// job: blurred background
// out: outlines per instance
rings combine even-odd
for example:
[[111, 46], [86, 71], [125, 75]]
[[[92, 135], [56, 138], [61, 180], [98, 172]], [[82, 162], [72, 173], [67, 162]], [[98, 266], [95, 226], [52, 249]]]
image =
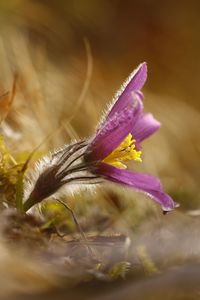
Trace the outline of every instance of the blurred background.
[[[2, 95], [11, 89], [15, 75], [17, 78], [17, 89], [15, 98], [10, 108], [3, 96], [0, 100], [1, 116], [3, 121], [1, 130], [12, 153], [19, 160], [36, 147], [48, 136], [50, 137], [40, 147], [42, 154], [76, 138], [88, 136], [93, 133], [102, 112], [117, 90], [132, 70], [145, 60], [148, 64], [148, 79], [144, 89], [146, 111], [151, 111], [162, 124], [161, 131], [143, 144], [143, 163], [137, 169], [160, 177], [165, 188], [181, 206], [178, 210], [164, 220], [160, 210], [143, 197], [141, 204], [134, 206], [136, 212], [134, 217], [128, 213], [123, 214], [129, 225], [133, 223], [134, 230], [142, 223], [136, 244], [147, 244], [152, 257], [162, 259], [168, 250], [170, 259], [179, 263], [186, 255], [188, 260], [195, 254], [199, 260], [199, 247], [198, 232], [200, 209], [199, 179], [200, 175], [199, 161], [200, 143], [200, 58], [200, 2], [196, 0], [170, 0], [166, 1], [152, 0], [112, 0], [108, 1], [104, 0], [33, 0], [1, 0], [0, 5], [0, 91]], [[155, 247], [146, 231], [153, 233], [158, 224], [163, 231], [156, 232], [157, 242], [167, 246], [160, 253]], [[128, 207], [134, 197], [132, 192], [124, 194], [118, 190], [120, 201], [127, 203]], [[179, 257], [176, 252], [181, 244], [183, 246]], [[123, 230], [120, 221], [117, 230]], [[172, 248], [168, 248], [168, 243], [174, 244]], [[93, 211], [88, 214], [91, 221]], [[193, 241], [190, 233], [195, 232]], [[95, 194], [94, 199], [98, 199], [99, 195]], [[189, 236], [191, 241], [185, 242]], [[134, 163], [130, 168], [135, 168]]]
[[161, 93], [173, 97], [177, 97], [198, 108], [199, 102], [198, 76], [199, 72], [199, 49], [200, 45], [199, 36], [199, 1], [155, 1], [122, 1], [118, 0], [110, 1], [91, 0], [81, 1], [45, 1], [39, 1], [16, 0], [12, 1], [1, 1], [1, 28], [3, 32], [6, 25], [11, 26], [25, 32], [30, 43], [29, 48], [44, 47], [49, 59], [53, 61], [59, 66], [63, 66], [63, 62], [70, 64], [72, 59], [83, 58], [83, 47], [82, 43], [83, 37], [87, 37], [91, 45], [95, 63], [94, 75], [104, 78], [105, 82], [119, 85], [138, 62], [146, 60], [150, 70], [147, 88], [157, 94]]

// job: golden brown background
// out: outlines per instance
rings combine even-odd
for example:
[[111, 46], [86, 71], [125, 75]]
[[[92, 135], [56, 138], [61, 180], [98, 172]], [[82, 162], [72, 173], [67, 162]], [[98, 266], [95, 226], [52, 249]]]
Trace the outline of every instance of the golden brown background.
[[177, 97], [199, 108], [199, 58], [200, 38], [199, 34], [200, 26], [200, 20], [199, 15], [200, 5], [198, 0], [168, 1], [145, 0], [137, 1], [122, 1], [118, 0], [112, 1], [96, 0], [54, 1], [56, 0], [30, 1], [17, 0], [13, 1], [1, 1], [1, 29], [6, 24], [16, 26], [22, 30], [28, 29], [27, 33], [31, 41], [39, 44], [43, 42], [48, 49], [48, 53], [58, 64], [82, 54], [82, 39], [85, 35], [89, 39], [95, 60], [95, 70], [101, 69], [101, 73], [109, 84], [113, 81], [117, 86], [118, 82], [115, 78], [117, 76], [120, 83], [138, 62], [146, 60], [149, 65], [150, 74], [147, 88], [156, 93], [162, 93], [173, 97]]

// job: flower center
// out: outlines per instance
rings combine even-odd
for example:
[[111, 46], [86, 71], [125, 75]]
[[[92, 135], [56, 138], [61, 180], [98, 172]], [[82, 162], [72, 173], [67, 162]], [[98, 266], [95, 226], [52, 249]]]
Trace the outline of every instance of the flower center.
[[122, 162], [125, 162], [131, 160], [137, 161], [141, 162], [142, 161], [140, 155], [141, 157], [141, 151], [137, 151], [135, 148], [135, 144], [136, 140], [135, 141], [130, 133], [128, 135], [119, 146], [110, 153], [102, 162], [109, 164], [122, 169], [126, 169], [128, 167]]

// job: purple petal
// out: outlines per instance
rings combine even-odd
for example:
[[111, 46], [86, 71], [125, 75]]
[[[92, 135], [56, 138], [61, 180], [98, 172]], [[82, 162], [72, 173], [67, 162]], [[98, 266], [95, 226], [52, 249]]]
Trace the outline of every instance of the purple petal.
[[125, 108], [120, 112], [115, 113], [112, 117], [107, 119], [107, 120], [103, 125], [98, 131], [95, 137], [88, 147], [86, 151], [85, 158], [86, 160], [99, 161], [103, 160], [107, 156], [123, 141], [132, 130], [134, 124], [138, 119], [142, 112], [143, 106], [142, 102], [138, 96], [135, 93], [133, 96], [129, 95], [134, 98], [132, 105]]
[[147, 138], [159, 129], [161, 125], [160, 122], [159, 122], [155, 119], [154, 118], [152, 114], [148, 113], [149, 114], [143, 114], [134, 125], [132, 132], [133, 137], [136, 141], [138, 147], [136, 148], [140, 148], [139, 143], [143, 141], [143, 140]]
[[104, 163], [100, 163], [98, 167], [98, 171], [97, 172], [104, 176], [107, 179], [111, 181], [126, 185], [134, 188], [139, 191], [143, 192], [153, 199], [155, 201], [160, 204], [164, 212], [165, 211], [169, 211], [175, 208], [177, 205], [172, 199], [170, 196], [163, 192], [162, 187], [159, 180], [156, 178], [147, 174], [131, 172], [127, 170], [125, 170], [119, 169], [113, 166]]
[[117, 112], [119, 112], [125, 108], [132, 99], [128, 96], [133, 92], [134, 92], [138, 91], [138, 95], [142, 98], [143, 98], [143, 96], [141, 92], [139, 92], [140, 90], [143, 86], [147, 78], [147, 64], [144, 62], [137, 67], [137, 69], [132, 72], [128, 78], [124, 83], [121, 88], [116, 94], [114, 97], [113, 103], [114, 103], [107, 117], [110, 117]]

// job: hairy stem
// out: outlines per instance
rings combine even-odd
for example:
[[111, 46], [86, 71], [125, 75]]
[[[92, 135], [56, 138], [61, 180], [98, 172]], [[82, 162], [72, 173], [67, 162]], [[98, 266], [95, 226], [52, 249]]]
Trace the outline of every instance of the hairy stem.
[[31, 196], [30, 198], [29, 198], [24, 202], [23, 207], [23, 211], [26, 212], [33, 206], [36, 204], [35, 198], [34, 200]]

